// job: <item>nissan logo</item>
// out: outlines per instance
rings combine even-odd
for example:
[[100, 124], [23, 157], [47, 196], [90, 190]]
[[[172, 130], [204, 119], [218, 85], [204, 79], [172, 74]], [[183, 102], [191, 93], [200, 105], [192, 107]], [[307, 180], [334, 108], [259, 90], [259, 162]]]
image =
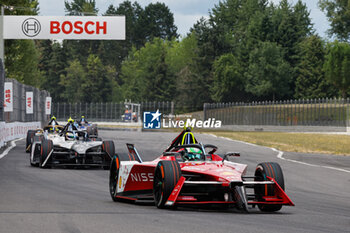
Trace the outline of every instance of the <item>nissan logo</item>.
[[29, 37], [34, 37], [38, 35], [40, 33], [41, 29], [41, 25], [39, 21], [37, 19], [33, 18], [27, 18], [22, 24], [22, 30], [25, 35]]

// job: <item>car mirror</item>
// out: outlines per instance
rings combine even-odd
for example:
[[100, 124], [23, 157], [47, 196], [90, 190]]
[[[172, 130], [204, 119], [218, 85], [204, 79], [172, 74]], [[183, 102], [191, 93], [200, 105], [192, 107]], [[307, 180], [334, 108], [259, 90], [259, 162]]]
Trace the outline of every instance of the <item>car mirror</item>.
[[238, 152], [227, 152], [224, 156], [222, 161], [229, 159], [227, 158], [231, 156], [236, 157], [240, 157], [240, 153]]

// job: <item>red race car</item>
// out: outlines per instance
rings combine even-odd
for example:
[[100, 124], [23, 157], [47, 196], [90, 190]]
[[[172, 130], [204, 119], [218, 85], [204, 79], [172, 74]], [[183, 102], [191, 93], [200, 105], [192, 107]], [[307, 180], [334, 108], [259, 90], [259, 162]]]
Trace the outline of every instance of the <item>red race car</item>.
[[151, 162], [143, 162], [134, 145], [127, 144], [129, 155], [115, 155], [111, 163], [109, 184], [112, 201], [129, 200], [137, 202], [152, 201], [159, 208], [171, 208], [188, 205], [205, 205], [214, 204], [226, 207], [235, 207], [243, 211], [248, 211], [248, 206], [257, 206], [261, 211], [272, 212], [280, 210], [283, 205], [295, 206], [284, 191], [285, 188], [283, 174], [279, 164], [272, 162], [261, 163], [257, 165], [254, 176], [246, 176], [247, 165], [228, 161], [229, 156], [239, 156], [239, 153], [233, 152], [227, 153], [222, 157], [216, 154], [217, 146], [199, 143], [190, 129], [184, 129], [173, 141], [160, 157]]

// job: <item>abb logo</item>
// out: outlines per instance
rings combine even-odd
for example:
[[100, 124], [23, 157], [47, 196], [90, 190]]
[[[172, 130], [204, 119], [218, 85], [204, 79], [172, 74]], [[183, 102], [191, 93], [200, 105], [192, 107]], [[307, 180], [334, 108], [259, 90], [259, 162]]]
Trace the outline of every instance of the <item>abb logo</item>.
[[107, 22], [105, 21], [101, 22], [97, 21], [98, 22], [90, 21], [85, 22], [81, 21], [76, 21], [73, 23], [69, 21], [63, 21], [62, 24], [58, 21], [50, 21], [50, 34], [58, 34], [62, 32], [62, 33], [67, 34], [80, 34], [84, 33], [89, 34], [98, 34], [96, 35], [103, 34], [107, 34]]
[[33, 98], [29, 97], [27, 99], [27, 105], [30, 109], [32, 106], [32, 99]]
[[49, 101], [47, 101], [47, 109], [50, 109], [51, 102]]
[[10, 104], [11, 102], [11, 90], [10, 89], [6, 89], [5, 92], [5, 105], [6, 103]]

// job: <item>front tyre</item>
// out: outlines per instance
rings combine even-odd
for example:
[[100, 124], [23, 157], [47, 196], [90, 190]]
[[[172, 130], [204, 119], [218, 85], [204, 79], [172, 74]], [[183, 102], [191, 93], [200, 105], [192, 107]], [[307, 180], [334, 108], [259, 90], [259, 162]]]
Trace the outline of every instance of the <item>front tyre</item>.
[[40, 155], [39, 164], [40, 168], [51, 168], [51, 158], [48, 158], [50, 154], [53, 149], [53, 144], [52, 140], [42, 140], [41, 144], [41, 148]]
[[27, 131], [26, 142], [26, 150], [25, 148], [26, 153], [30, 153], [33, 140], [34, 136], [35, 136], [36, 130], [29, 130]]
[[116, 196], [117, 194], [117, 188], [119, 176], [120, 160], [118, 155], [115, 155], [112, 160], [111, 163], [110, 168], [109, 185], [109, 189], [112, 200], [115, 202], [119, 200]]
[[178, 181], [182, 175], [181, 173], [181, 169], [179, 163], [176, 161], [161, 161], [157, 164], [154, 175], [153, 192], [155, 203], [158, 209], [159, 208], [165, 208], [165, 204], [171, 193], [175, 187]]
[[[257, 165], [255, 172], [255, 181], [268, 181], [267, 177], [273, 178], [283, 190], [285, 189], [283, 172], [279, 164], [274, 162], [264, 162], [266, 163], [261, 163]], [[256, 195], [258, 199], [262, 199], [263, 196], [274, 196], [275, 194], [274, 186], [272, 185], [259, 185], [261, 186], [256, 186], [254, 189], [255, 195]], [[272, 212], [279, 211], [282, 207], [282, 205], [276, 204], [278, 205], [260, 204], [259, 203], [258, 207], [261, 211], [268, 212]]]

